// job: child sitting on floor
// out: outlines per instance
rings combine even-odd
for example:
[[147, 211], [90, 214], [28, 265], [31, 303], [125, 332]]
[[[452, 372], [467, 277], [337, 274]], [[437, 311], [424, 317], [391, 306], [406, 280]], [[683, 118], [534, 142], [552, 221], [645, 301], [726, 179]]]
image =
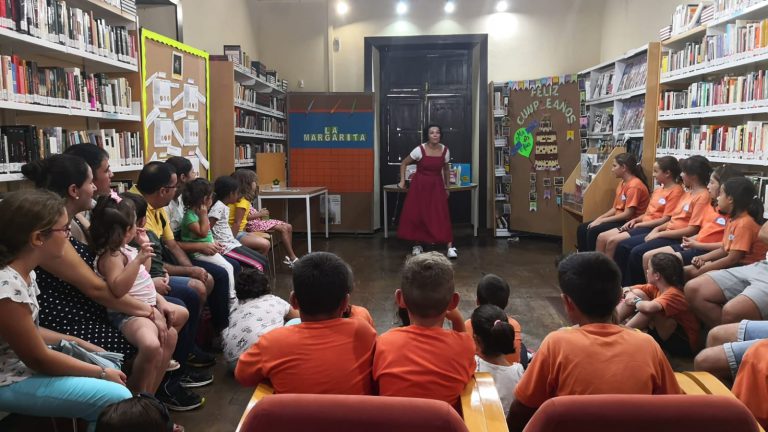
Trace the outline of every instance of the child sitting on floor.
[[477, 349], [476, 359], [478, 372], [486, 372], [491, 373], [506, 415], [514, 398], [514, 391], [524, 371], [523, 367], [520, 363], [508, 361], [508, 355], [514, 353], [515, 349], [516, 331], [507, 321], [507, 317], [502, 309], [490, 304], [484, 304], [475, 309], [471, 317], [472, 327], [474, 331], [474, 339]]
[[575, 253], [559, 263], [558, 278], [566, 311], [571, 321], [578, 326], [558, 330], [547, 335], [515, 390], [515, 399], [510, 408], [507, 420], [510, 431], [521, 431], [538, 408], [549, 399], [565, 395], [598, 394], [679, 394], [680, 390], [670, 365], [657, 343], [649, 335], [614, 324], [614, 309], [621, 297], [620, 272], [615, 263], [601, 252]]
[[682, 264], [674, 255], [667, 253], [655, 254], [651, 260], [646, 276], [648, 283], [627, 289], [624, 299], [616, 308], [619, 322], [629, 319], [626, 326], [643, 330], [648, 328], [648, 333], [670, 354], [680, 356], [691, 356], [699, 348], [699, 322], [689, 309], [682, 288], [684, 284]]
[[145, 393], [140, 393], [132, 398], [121, 401], [108, 406], [101, 413], [96, 424], [95, 432], [184, 432], [184, 428], [174, 424], [165, 405], [153, 396]]
[[269, 380], [277, 393], [298, 393], [368, 395], [373, 394], [373, 383], [371, 377], [376, 331], [362, 320], [341, 318], [348, 304], [354, 276], [347, 264], [337, 256], [327, 252], [315, 252], [302, 257], [293, 267], [293, 290], [289, 299], [292, 306], [298, 310], [302, 323], [279, 328], [265, 334], [240, 357], [235, 370], [235, 376], [239, 383], [245, 386], [254, 386], [265, 380]]
[[240, 355], [257, 342], [262, 335], [272, 330], [283, 326], [285, 322], [299, 316], [298, 312], [286, 301], [272, 294], [269, 285], [269, 280], [265, 274], [259, 271], [251, 269], [244, 269], [238, 276], [235, 287], [238, 301], [231, 313], [229, 327], [223, 331], [223, 353], [230, 370], [234, 371]]
[[[475, 347], [472, 339], [464, 330], [463, 320], [457, 310], [459, 296], [454, 287], [454, 273], [450, 262], [442, 253], [430, 252], [411, 257], [407, 260], [402, 271], [401, 286], [395, 294], [398, 305], [408, 310], [410, 325], [390, 330], [381, 336], [377, 344], [372, 377], [378, 382], [380, 396], [414, 397], [442, 400], [455, 406], [462, 390], [473, 374], [476, 366], [474, 358]], [[460, 331], [443, 329], [443, 323], [447, 316]]]
[[[487, 274], [481, 278], [477, 286], [476, 302], [477, 306], [489, 304], [494, 305], [504, 310], [507, 306], [510, 295], [510, 288], [507, 282], [502, 278], [494, 274]], [[514, 345], [514, 351], [507, 355], [507, 360], [511, 363], [521, 363], [525, 369], [528, 365], [528, 353], [522, 342], [521, 335], [522, 335], [520, 323], [512, 317], [508, 316], [507, 321], [513, 328], [515, 336]], [[469, 319], [465, 321], [466, 332], [473, 337], [473, 330], [471, 320]]]

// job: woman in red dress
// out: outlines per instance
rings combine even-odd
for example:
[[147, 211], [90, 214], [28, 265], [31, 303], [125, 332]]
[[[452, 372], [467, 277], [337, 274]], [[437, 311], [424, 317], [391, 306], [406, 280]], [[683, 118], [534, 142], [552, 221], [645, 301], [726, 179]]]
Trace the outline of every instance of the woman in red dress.
[[440, 126], [430, 124], [427, 129], [428, 141], [415, 148], [401, 163], [399, 188], [405, 189], [405, 173], [407, 165], [417, 162], [417, 171], [412, 177], [401, 215], [398, 230], [398, 237], [418, 243], [412, 249], [413, 256], [424, 251], [420, 243], [439, 244], [448, 244], [447, 257], [457, 259], [457, 250], [453, 245], [452, 229], [448, 205], [449, 166], [450, 154], [447, 147], [440, 143], [442, 134]]

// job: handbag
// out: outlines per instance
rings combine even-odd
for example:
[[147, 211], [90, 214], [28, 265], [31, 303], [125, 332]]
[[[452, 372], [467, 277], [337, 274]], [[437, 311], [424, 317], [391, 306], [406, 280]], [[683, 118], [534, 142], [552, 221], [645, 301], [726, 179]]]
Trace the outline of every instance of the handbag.
[[124, 359], [124, 355], [120, 353], [108, 352], [90, 352], [79, 346], [76, 342], [61, 340], [57, 344], [49, 345], [49, 348], [67, 355], [84, 362], [106, 368], [110, 368], [120, 370]]

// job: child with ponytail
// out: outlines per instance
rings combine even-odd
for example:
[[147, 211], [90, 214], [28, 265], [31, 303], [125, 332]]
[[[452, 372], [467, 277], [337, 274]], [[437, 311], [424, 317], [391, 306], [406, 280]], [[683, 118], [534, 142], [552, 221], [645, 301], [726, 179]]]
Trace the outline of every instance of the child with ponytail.
[[577, 247], [579, 252], [591, 251], [595, 250], [598, 236], [602, 233], [622, 226], [628, 221], [644, 213], [649, 203], [649, 195], [646, 178], [634, 155], [627, 153], [617, 155], [613, 162], [612, 173], [621, 180], [616, 190], [616, 195], [612, 207], [602, 215], [591, 222], [580, 224], [577, 230]]
[[523, 366], [519, 363], [512, 363], [507, 360], [507, 355], [515, 352], [515, 330], [508, 322], [507, 317], [502, 309], [492, 304], [484, 304], [475, 309], [471, 317], [473, 336], [476, 346], [476, 353], [477, 372], [487, 372], [492, 375], [506, 415], [514, 399], [514, 391], [524, 372]]
[[750, 180], [744, 177], [734, 177], [725, 182], [717, 199], [718, 207], [721, 212], [730, 216], [730, 220], [727, 224], [722, 239], [722, 245], [718, 248], [705, 254], [694, 257], [690, 265], [685, 267], [685, 273], [688, 280], [712, 270], [718, 270], [743, 265], [747, 265], [765, 259], [767, 247], [758, 240], [758, 233], [764, 221], [762, 201], [757, 197], [756, 188]]

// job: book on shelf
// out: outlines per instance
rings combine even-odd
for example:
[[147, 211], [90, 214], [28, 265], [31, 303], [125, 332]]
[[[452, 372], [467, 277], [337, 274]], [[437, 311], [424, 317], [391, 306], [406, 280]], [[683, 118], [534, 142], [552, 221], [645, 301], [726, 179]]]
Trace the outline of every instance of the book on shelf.
[[740, 159], [751, 159], [764, 160], [768, 159], [768, 122], [754, 121], [748, 121], [744, 124], [736, 125], [700, 125], [688, 127], [670, 127], [660, 129], [659, 153], [665, 152], [682, 155], [700, 154], [704, 156]]
[[263, 153], [284, 153], [285, 149], [284, 144], [280, 143], [274, 143], [267, 142], [263, 143]]
[[67, 148], [76, 144], [92, 144], [104, 149], [109, 155], [112, 167], [122, 166], [142, 165], [144, 161], [140, 133], [136, 132], [119, 132], [114, 129], [103, 129], [84, 131], [69, 131], [60, 127], [40, 128], [30, 125], [0, 126], [0, 172], [7, 173], [19, 173], [22, 165], [54, 155], [62, 153]]
[[[135, 0], [120, 0], [119, 2], [120, 4], [119, 6], [123, 11], [128, 13], [132, 15], [136, 15], [137, 13], [136, 3]], [[112, 3], [116, 3], [119, 1], [118, 0], [112, 0]]]
[[699, 3], [694, 3], [678, 5], [675, 10], [672, 17], [671, 32], [674, 35], [682, 33], [691, 29], [697, 26], [700, 20], [703, 9], [705, 6], [710, 4], [710, 2], [701, 2]]
[[[695, 82], [690, 84], [686, 90], [669, 90], [662, 93], [659, 109], [663, 111], [706, 107], [710, 107], [749, 102], [765, 101], [768, 97], [768, 71], [762, 69], [739, 76], [724, 76], [716, 80]], [[738, 105], [733, 108], [742, 108], [742, 105]]]
[[134, 33], [129, 32], [128, 27], [108, 25], [105, 19], [97, 18], [94, 12], [71, 6], [65, 0], [0, 0], [0, 27], [5, 28], [53, 43], [80, 50], [114, 60], [134, 65], [138, 63], [138, 47]]
[[637, 100], [633, 100], [624, 103], [621, 111], [621, 115], [619, 119], [617, 128], [618, 132], [642, 129], [644, 124], [645, 104], [645, 99], [643, 98]]
[[133, 186], [133, 182], [130, 180], [113, 180], [110, 184], [110, 189], [114, 192], [119, 194], [130, 191]]
[[613, 108], [607, 108], [603, 110], [595, 110], [593, 119], [592, 130], [593, 133], [609, 133], [613, 132]]
[[659, 39], [660, 41], [664, 41], [670, 38], [671, 38], [672, 26], [668, 25], [663, 27], [659, 30]]
[[226, 57], [231, 61], [237, 65], [243, 66], [248, 68], [250, 64], [250, 58], [247, 53], [242, 50], [240, 45], [224, 45], [223, 50]]
[[622, 75], [621, 81], [618, 88], [618, 92], [636, 89], [645, 89], [647, 73], [647, 54], [646, 54], [626, 65]]
[[270, 95], [265, 93], [260, 93], [255, 89], [247, 87], [237, 82], [235, 83], [234, 94], [235, 100], [246, 105], [258, 106], [278, 111], [284, 114], [285, 110], [285, 98]]
[[591, 99], [598, 99], [602, 97], [610, 96], [613, 92], [614, 80], [614, 70], [610, 69], [599, 74], [594, 87], [594, 91], [592, 94]]
[[287, 121], [270, 116], [258, 113], [254, 113], [250, 111], [235, 107], [235, 122], [236, 128], [246, 129], [260, 132], [264, 132], [282, 134], [286, 134], [286, 122]]

